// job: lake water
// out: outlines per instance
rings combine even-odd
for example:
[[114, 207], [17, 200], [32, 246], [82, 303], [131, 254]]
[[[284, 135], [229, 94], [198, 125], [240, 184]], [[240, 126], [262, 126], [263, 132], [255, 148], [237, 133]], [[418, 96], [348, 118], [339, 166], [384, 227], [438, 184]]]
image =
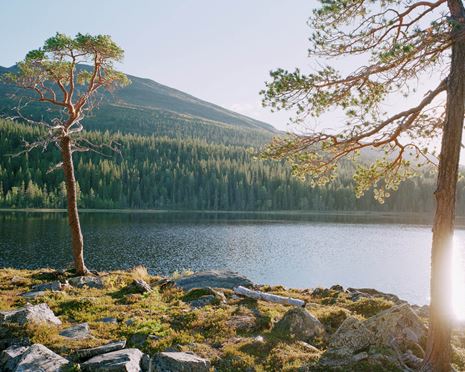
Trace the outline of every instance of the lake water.
[[[107, 270], [145, 265], [152, 273], [167, 274], [180, 270], [230, 269], [245, 275], [255, 282], [265, 284], [281, 284], [289, 287], [308, 288], [337, 284], [354, 287], [369, 287], [396, 294], [412, 303], [423, 304], [428, 302], [431, 231], [429, 219], [421, 217], [411, 218], [393, 216], [367, 215], [284, 214], [186, 213], [105, 213], [81, 213], [83, 231], [85, 236], [85, 256], [89, 267], [98, 270]], [[32, 268], [45, 267], [63, 268], [70, 265], [71, 259], [67, 220], [65, 213], [0, 212], [0, 267]], [[456, 236], [459, 245], [465, 241], [465, 230], [457, 229]], [[462, 248], [458, 260], [463, 264]]]

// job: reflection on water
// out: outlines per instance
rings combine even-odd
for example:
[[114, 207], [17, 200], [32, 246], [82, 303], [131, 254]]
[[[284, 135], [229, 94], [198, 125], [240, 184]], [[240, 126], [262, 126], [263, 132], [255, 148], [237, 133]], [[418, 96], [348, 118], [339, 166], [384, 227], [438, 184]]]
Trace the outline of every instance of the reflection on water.
[[[429, 218], [418, 216], [414, 218], [388, 215], [354, 215], [252, 214], [180, 213], [82, 213], [82, 223], [86, 243], [85, 252], [89, 268], [106, 270], [144, 265], [153, 273], [167, 274], [176, 270], [230, 269], [248, 276], [258, 283], [279, 284], [299, 288], [332, 285], [336, 283], [354, 287], [371, 287], [394, 293], [414, 303], [424, 304], [428, 298], [431, 231]], [[65, 213], [34, 213], [2, 212], [0, 216], [0, 267], [64, 267], [71, 262], [68, 228]], [[455, 237], [464, 242], [465, 231], [458, 230]]]

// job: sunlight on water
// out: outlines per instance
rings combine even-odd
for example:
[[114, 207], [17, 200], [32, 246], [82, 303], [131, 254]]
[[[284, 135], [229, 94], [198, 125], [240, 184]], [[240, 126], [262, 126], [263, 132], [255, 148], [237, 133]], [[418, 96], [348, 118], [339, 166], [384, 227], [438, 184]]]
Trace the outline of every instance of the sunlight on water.
[[465, 321], [465, 254], [465, 250], [464, 243], [456, 236], [454, 236], [453, 252], [452, 259], [452, 280], [453, 312], [456, 318], [461, 321]]

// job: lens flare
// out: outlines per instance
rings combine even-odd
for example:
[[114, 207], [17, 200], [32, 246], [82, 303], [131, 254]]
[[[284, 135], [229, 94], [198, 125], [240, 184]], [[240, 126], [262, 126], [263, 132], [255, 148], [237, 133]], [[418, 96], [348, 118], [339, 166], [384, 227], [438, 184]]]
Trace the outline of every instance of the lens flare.
[[452, 260], [452, 299], [453, 313], [456, 319], [460, 321], [465, 321], [465, 247], [463, 243], [454, 235], [453, 245]]

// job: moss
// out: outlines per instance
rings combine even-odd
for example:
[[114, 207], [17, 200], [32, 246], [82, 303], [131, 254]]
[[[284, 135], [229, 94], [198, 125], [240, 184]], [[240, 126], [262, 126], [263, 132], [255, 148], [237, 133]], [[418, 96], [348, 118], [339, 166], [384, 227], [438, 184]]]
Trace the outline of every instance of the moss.
[[382, 311], [390, 308], [396, 304], [390, 301], [383, 298], [374, 297], [372, 298], [363, 298], [357, 301], [348, 304], [346, 307], [349, 310], [365, 317], [368, 318], [377, 314]]

